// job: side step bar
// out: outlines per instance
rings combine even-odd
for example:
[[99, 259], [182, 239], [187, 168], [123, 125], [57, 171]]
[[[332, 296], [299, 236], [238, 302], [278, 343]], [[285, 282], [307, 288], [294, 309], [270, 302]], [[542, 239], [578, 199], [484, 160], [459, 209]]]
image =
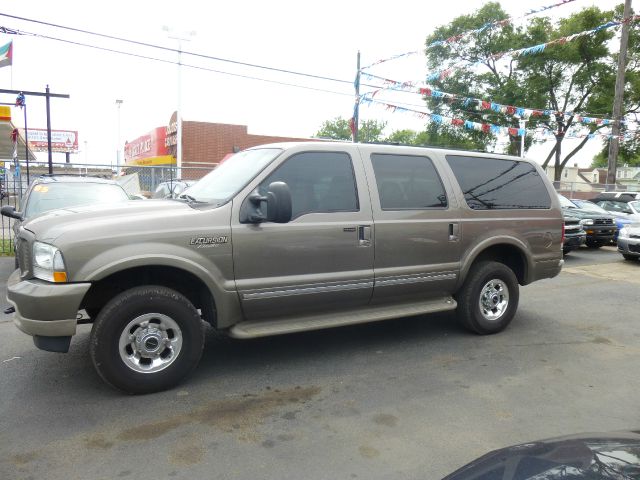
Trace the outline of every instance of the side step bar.
[[230, 329], [229, 334], [235, 338], [244, 339], [322, 329], [384, 320], [394, 318], [398, 318], [452, 310], [456, 308], [456, 302], [450, 295], [425, 301], [395, 306], [370, 306], [365, 309], [355, 311], [335, 312], [318, 315], [307, 315], [274, 320], [246, 321], [237, 324]]

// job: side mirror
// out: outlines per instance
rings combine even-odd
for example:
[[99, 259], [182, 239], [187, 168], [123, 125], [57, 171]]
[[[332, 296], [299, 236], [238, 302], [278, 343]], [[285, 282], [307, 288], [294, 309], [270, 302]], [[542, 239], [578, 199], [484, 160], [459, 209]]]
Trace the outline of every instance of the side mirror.
[[6, 205], [0, 209], [0, 215], [16, 219], [22, 221], [23, 219], [22, 213], [16, 211], [14, 206]]
[[[267, 221], [277, 223], [287, 223], [291, 220], [292, 214], [292, 200], [290, 191], [288, 185], [283, 182], [274, 182], [269, 185], [267, 194], [263, 196], [256, 192], [252, 194], [248, 197], [250, 210], [242, 215], [247, 220], [242, 223], [260, 223]], [[267, 213], [265, 216], [261, 208], [266, 203]]]

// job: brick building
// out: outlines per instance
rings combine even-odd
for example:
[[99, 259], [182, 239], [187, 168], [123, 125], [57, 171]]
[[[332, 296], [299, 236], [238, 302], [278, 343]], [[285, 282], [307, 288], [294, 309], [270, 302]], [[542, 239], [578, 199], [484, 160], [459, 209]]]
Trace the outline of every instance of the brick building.
[[122, 174], [128, 175], [137, 174], [141, 191], [153, 192], [160, 183], [175, 179], [178, 174], [183, 180], [198, 180], [215, 168], [219, 163], [232, 154], [247, 148], [268, 143], [295, 141], [313, 141], [308, 138], [283, 137], [249, 134], [247, 126], [191, 121], [182, 121], [182, 166], [180, 172], [176, 172], [176, 143], [177, 133], [175, 112], [166, 127], [158, 127], [134, 140], [125, 142], [124, 150], [125, 162]]
[[249, 134], [247, 126], [190, 121], [183, 121], [182, 139], [183, 138], [182, 162], [184, 166], [200, 166], [204, 163], [209, 164], [216, 164], [232, 153], [261, 144], [294, 141], [309, 141], [313, 139], [305, 138], [283, 137]]

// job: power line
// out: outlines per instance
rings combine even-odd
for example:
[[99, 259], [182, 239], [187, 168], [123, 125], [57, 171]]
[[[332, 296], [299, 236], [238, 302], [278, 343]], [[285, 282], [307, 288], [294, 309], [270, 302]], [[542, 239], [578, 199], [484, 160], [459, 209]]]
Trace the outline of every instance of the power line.
[[[115, 49], [88, 44], [81, 42], [53, 37], [46, 35], [0, 27], [0, 30], [5, 29], [14, 32], [13, 34], [22, 35], [51, 40], [69, 44], [133, 57], [175, 65], [179, 62]], [[353, 94], [324, 89], [263, 78], [249, 75], [229, 72], [191, 64], [181, 63], [181, 66], [194, 69], [252, 80], [260, 81], [269, 83], [327, 93], [344, 96], [352, 97]]]
[[177, 49], [149, 43], [101, 33], [42, 21], [3, 13], [0, 13], [1, 16], [18, 20], [71, 31], [75, 32], [128, 43], [175, 53], [180, 53], [206, 59], [234, 64], [248, 67], [261, 69], [322, 80], [348, 84], [353, 84], [353, 81], [302, 72], [256, 64], [198, 53], [186, 51], [181, 51]]

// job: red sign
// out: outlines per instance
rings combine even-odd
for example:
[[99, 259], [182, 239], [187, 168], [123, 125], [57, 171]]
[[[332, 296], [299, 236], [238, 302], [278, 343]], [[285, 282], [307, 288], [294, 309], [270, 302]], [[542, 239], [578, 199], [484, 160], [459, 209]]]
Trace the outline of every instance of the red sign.
[[[78, 131], [56, 130], [51, 130], [51, 139], [52, 151], [57, 152], [78, 152]], [[28, 140], [29, 148], [33, 151], [48, 151], [47, 134], [47, 129], [29, 128], [28, 131]], [[24, 135], [24, 130], [21, 131]]]
[[170, 154], [170, 150], [166, 144], [166, 127], [158, 127], [147, 134], [137, 138], [134, 140], [125, 144], [125, 164], [140, 164], [142, 160], [158, 157], [164, 157]]

